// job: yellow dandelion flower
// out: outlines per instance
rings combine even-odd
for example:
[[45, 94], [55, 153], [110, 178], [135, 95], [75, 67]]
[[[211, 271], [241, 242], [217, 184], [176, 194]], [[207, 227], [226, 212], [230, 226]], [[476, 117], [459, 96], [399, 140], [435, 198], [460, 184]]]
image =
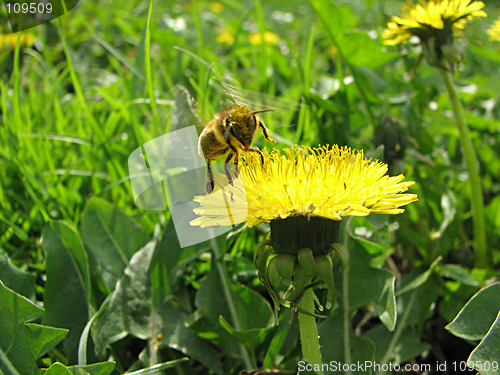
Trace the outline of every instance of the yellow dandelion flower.
[[494, 24], [487, 32], [488, 35], [490, 40], [495, 40], [500, 41], [500, 19], [497, 19]]
[[211, 2], [209, 6], [210, 10], [215, 13], [221, 13], [223, 9], [223, 4], [219, 2]]
[[[392, 177], [386, 176], [388, 166], [381, 162], [364, 159], [363, 151], [358, 151], [336, 146], [313, 148], [295, 146], [284, 150], [284, 155], [275, 149], [269, 154], [266, 149], [263, 150], [264, 162], [250, 154], [241, 157], [239, 163], [242, 182], [228, 185], [226, 176], [219, 174], [215, 177], [217, 186], [226, 186], [222, 189], [216, 188], [212, 194], [194, 197], [195, 201], [200, 203], [200, 207], [193, 211], [201, 217], [191, 221], [190, 225], [204, 227], [230, 225], [235, 222], [246, 222], [249, 227], [263, 223], [269, 223], [275, 219], [285, 219], [290, 216], [316, 216], [337, 221], [348, 215], [357, 216], [365, 216], [371, 213], [398, 214], [405, 211], [400, 207], [417, 200], [416, 194], [402, 194], [415, 182], [402, 182], [404, 175]], [[228, 207], [226, 202], [230, 202], [230, 215], [228, 215]]]
[[393, 16], [382, 36], [386, 45], [395, 45], [407, 42], [413, 36], [417, 36], [424, 43], [429, 39], [433, 37], [443, 42], [447, 42], [463, 30], [467, 22], [477, 17], [485, 17], [488, 15], [482, 10], [485, 6], [483, 2], [470, 0], [432, 0], [419, 4], [408, 3], [402, 12], [402, 17]]
[[[268, 31], [267, 31], [265, 32], [264, 33], [264, 43], [267, 44], [272, 45], [276, 45], [280, 42], [280, 37], [276, 34], [272, 32]], [[260, 32], [256, 32], [249, 35], [249, 42], [253, 45], [261, 45], [262, 43], [262, 35]]]
[[[8, 33], [6, 34], [0, 34], [0, 50], [5, 49], [3, 48], [14, 49], [17, 42], [17, 33]], [[36, 38], [33, 34], [29, 33], [21, 33], [20, 38], [20, 48], [30, 47], [35, 43]]]
[[[416, 194], [403, 194], [414, 182], [402, 182], [404, 175], [390, 177], [386, 175], [389, 166], [381, 162], [364, 159], [363, 151], [357, 151], [335, 145], [313, 148], [296, 146], [280, 151], [274, 150], [269, 154], [265, 148], [263, 154], [264, 162], [253, 153], [241, 156], [238, 163], [241, 176], [232, 185], [228, 184], [227, 177], [221, 173], [215, 176], [216, 188], [211, 194], [195, 197], [194, 201], [201, 203], [194, 211], [200, 217], [190, 222], [192, 226], [208, 227], [246, 222], [249, 228], [263, 222], [271, 224], [270, 238], [261, 242], [255, 251], [254, 260], [260, 279], [269, 291], [275, 305], [275, 318], [278, 322], [277, 314], [281, 304], [291, 308], [291, 320], [295, 311], [300, 311], [304, 293], [313, 293], [309, 287], [322, 283], [328, 287], [326, 308], [332, 308], [335, 288], [334, 283], [333, 264], [340, 258], [345, 265], [349, 258], [347, 249], [339, 243], [339, 225], [341, 218], [348, 215], [365, 216], [371, 213], [396, 214], [404, 211], [401, 207], [417, 200]], [[295, 291], [290, 301], [283, 298], [279, 291], [282, 279], [289, 280]], [[308, 314], [314, 314], [314, 307], [310, 305]], [[329, 255], [333, 250], [338, 256]]]
[[337, 46], [336, 45], [332, 45], [328, 50], [328, 55], [331, 59], [335, 59], [337, 56], [339, 52], [339, 50]]
[[225, 29], [219, 29], [219, 33], [216, 38], [216, 42], [221, 44], [225, 43], [230, 45], [234, 44], [235, 40], [234, 36], [228, 31]]

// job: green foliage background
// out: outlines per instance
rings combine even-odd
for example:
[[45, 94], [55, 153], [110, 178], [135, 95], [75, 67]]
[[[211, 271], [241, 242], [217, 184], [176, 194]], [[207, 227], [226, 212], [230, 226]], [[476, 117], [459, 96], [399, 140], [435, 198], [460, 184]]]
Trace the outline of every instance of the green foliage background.
[[[475, 270], [468, 176], [448, 97], [438, 71], [423, 63], [418, 66], [419, 47], [383, 48], [380, 35], [391, 15], [398, 14], [402, 1], [360, 0], [350, 2], [321, 0], [299, 1], [221, 1], [149, 2], [142, 0], [123, 1], [83, 1], [64, 17], [25, 32], [36, 35], [35, 45], [17, 50], [5, 44], [0, 51], [0, 278], [4, 285], [0, 285], [0, 372], [28, 374], [50, 367], [46, 374], [72, 373], [121, 374], [161, 364], [167, 373], [236, 374], [245, 369], [278, 367], [295, 373], [300, 356], [297, 323], [287, 324], [288, 312], [282, 308], [280, 326], [273, 326], [268, 294], [259, 281], [253, 263], [253, 251], [269, 227], [237, 230], [212, 241], [180, 249], [168, 211], [147, 211], [136, 208], [128, 176], [127, 160], [132, 151], [168, 130], [178, 82], [187, 87], [205, 113], [214, 113], [227, 105], [220, 82], [227, 81], [245, 90], [268, 95], [261, 98], [268, 106], [285, 99], [306, 105], [285, 112], [280, 122], [269, 125], [281, 149], [294, 143], [312, 146], [335, 143], [365, 150], [366, 155], [387, 160], [392, 174], [404, 173], [419, 201], [408, 206], [405, 213], [394, 217], [373, 216], [345, 221], [343, 228], [351, 255], [350, 272], [337, 278], [337, 302], [319, 327], [324, 361], [345, 363], [346, 343], [354, 350], [352, 360], [400, 363], [464, 362], [483, 338], [471, 359], [486, 361], [498, 360], [498, 306], [490, 303], [486, 312], [471, 301], [449, 328], [460, 340], [443, 329], [481, 287], [496, 294], [498, 276], [500, 216], [500, 141], [500, 43], [487, 40], [485, 31], [500, 14], [496, 1], [485, 1], [489, 18], [475, 21], [465, 32], [466, 39], [457, 41], [463, 47], [464, 59], [455, 73], [479, 160], [485, 201], [490, 268]], [[268, 33], [278, 35], [277, 43], [252, 43]], [[266, 142], [260, 134], [254, 143], [263, 148]], [[352, 329], [349, 341], [344, 335], [346, 325]], [[386, 153], [376, 146], [386, 144]], [[321, 301], [327, 295], [318, 290]]]

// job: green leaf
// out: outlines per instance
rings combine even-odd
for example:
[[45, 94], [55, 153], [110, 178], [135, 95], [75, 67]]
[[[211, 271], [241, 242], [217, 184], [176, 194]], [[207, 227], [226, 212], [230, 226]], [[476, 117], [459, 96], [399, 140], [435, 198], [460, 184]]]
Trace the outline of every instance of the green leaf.
[[[71, 371], [70, 371], [62, 364], [58, 362], [52, 364], [48, 370], [44, 373], [47, 375], [72, 375]], [[87, 374], [84, 372], [82, 372], [82, 374]]]
[[35, 296], [35, 284], [36, 276], [21, 270], [12, 265], [10, 260], [6, 254], [0, 253], [0, 278], [6, 287], [10, 288], [17, 293], [31, 300], [33, 300]]
[[[241, 285], [230, 283], [221, 279], [225, 277], [222, 271], [222, 267], [215, 265], [211, 270], [209, 274], [200, 287], [197, 294], [195, 302], [198, 307], [207, 313], [210, 320], [214, 323], [220, 322], [227, 331], [243, 344], [249, 347], [253, 347], [261, 343], [265, 335], [265, 331], [273, 327], [272, 311], [269, 303], [258, 294], [247, 288]], [[235, 322], [235, 318], [230, 309], [227, 298], [221, 291], [224, 291], [224, 282], [228, 283], [230, 289], [231, 297], [234, 302], [238, 322]], [[224, 320], [219, 320], [220, 316]], [[217, 296], [220, 298], [213, 298]]]
[[66, 224], [61, 222], [50, 222], [43, 230], [41, 243], [45, 256], [47, 280], [45, 285], [44, 300], [45, 311], [42, 322], [46, 325], [68, 329], [69, 333], [63, 342], [66, 355], [70, 364], [77, 364], [77, 358], [79, 339], [88, 319], [88, 305], [90, 297], [90, 281], [87, 257], [77, 233]]
[[342, 39], [343, 43], [339, 47], [342, 53], [342, 55], [348, 63], [354, 66], [363, 67], [371, 69], [376, 69], [392, 60], [398, 56], [393, 53], [383, 51], [381, 46], [371, 38], [368, 34], [357, 31], [351, 31]]
[[158, 315], [161, 320], [161, 326], [160, 330], [161, 336], [160, 343], [166, 345], [182, 352], [188, 356], [193, 357], [213, 371], [219, 374], [223, 373], [222, 364], [217, 353], [208, 341], [202, 339], [185, 327], [185, 323], [186, 315], [173, 306], [170, 301], [165, 301], [158, 311]]
[[349, 31], [354, 27], [356, 22], [352, 14], [345, 8], [338, 6], [329, 0], [309, 0], [316, 12], [332, 41], [335, 46], [337, 46], [343, 58], [351, 65], [375, 69], [395, 58], [395, 54], [384, 52], [381, 46], [379, 45], [365, 33], [357, 31]]
[[441, 267], [439, 272], [440, 276], [452, 279], [466, 285], [475, 286], [479, 286], [479, 282], [468, 273], [464, 268], [459, 265], [453, 264], [447, 264]]
[[0, 372], [4, 375], [27, 375], [38, 374], [39, 370], [36, 365], [36, 360], [53, 348], [66, 336], [67, 330], [34, 324], [28, 322], [41, 317], [43, 310], [28, 300], [9, 289], [8, 290], [0, 280]]
[[[430, 349], [430, 344], [422, 343], [419, 337], [411, 327], [406, 327], [401, 334], [397, 343], [396, 343], [389, 359], [393, 364], [397, 363], [399, 364], [416, 357], [420, 355], [425, 351]], [[384, 355], [395, 332], [388, 332], [382, 325], [378, 325], [365, 333], [366, 337], [372, 340], [375, 345], [375, 362], [381, 363]]]
[[420, 274], [414, 278], [409, 282], [402, 287], [397, 290], [396, 295], [397, 296], [399, 296], [420, 286], [426, 282], [428, 280], [432, 273], [434, 269], [438, 264], [442, 257], [437, 257], [434, 261], [429, 267], [428, 269]]
[[473, 340], [480, 340], [488, 333], [500, 310], [500, 283], [496, 283], [482, 289], [473, 296], [466, 304], [451, 323], [444, 327], [454, 335], [464, 339]]
[[[343, 373], [342, 368], [337, 367], [345, 363], [344, 352], [344, 343], [343, 339], [344, 335], [342, 314], [338, 314], [329, 318], [320, 325], [318, 331], [320, 336], [320, 340], [323, 362], [330, 364], [325, 374], [336, 374]], [[373, 361], [375, 349], [373, 344], [368, 340], [362, 337], [358, 337], [351, 333], [351, 346], [352, 356], [351, 363], [355, 363], [359, 362], [364, 364], [367, 361]], [[368, 375], [373, 373], [371, 368], [358, 369], [356, 365], [356, 370], [352, 373]]]
[[192, 314], [186, 317], [185, 324], [188, 329], [202, 339], [210, 341], [212, 344], [220, 348], [225, 354], [232, 356], [237, 357], [241, 354], [237, 339], [233, 337], [219, 324], [214, 324], [207, 316], [204, 310], [198, 309]]
[[117, 208], [106, 202], [97, 198], [93, 198], [88, 204], [83, 215], [81, 231], [83, 240], [86, 246], [92, 253], [98, 261], [102, 268], [103, 278], [109, 288], [113, 290], [117, 281], [121, 277], [133, 254], [144, 246], [149, 240], [147, 233], [140, 227], [138, 223]]
[[[473, 367], [477, 370], [486, 375], [496, 375], [500, 374], [500, 370], [498, 365], [498, 361], [500, 357], [500, 311], [494, 322], [485, 336], [471, 354], [468, 360], [467, 364], [469, 367]], [[496, 362], [496, 366], [492, 365]]]
[[125, 373], [124, 375], [144, 375], [155, 374], [159, 372], [176, 366], [180, 364], [189, 360], [189, 357], [179, 359], [170, 361], [157, 364], [153, 366], [129, 373], [129, 372]]
[[117, 283], [116, 288], [112, 295], [109, 306], [102, 316], [97, 319], [92, 331], [96, 347], [96, 351], [100, 353], [106, 345], [113, 343], [130, 334], [142, 339], [147, 339], [151, 333], [150, 329], [151, 303], [151, 293], [150, 282], [148, 271], [154, 250], [155, 243], [149, 243], [142, 249], [133, 255], [129, 265], [121, 279]]
[[331, 1], [327, 0], [311, 0], [309, 1], [317, 13], [324, 25], [326, 29], [334, 39], [337, 42], [345, 36], [345, 32], [355, 26], [356, 22], [352, 13], [346, 8], [338, 6]]
[[178, 266], [195, 258], [201, 254], [205, 249], [200, 247], [192, 246], [181, 248], [177, 237], [173, 221], [169, 219], [163, 232], [161, 239], [157, 245], [155, 251], [151, 265], [150, 273], [151, 277], [152, 293], [153, 307], [158, 308], [169, 295], [171, 289], [172, 275]]
[[[358, 241], [350, 240], [348, 246], [349, 250], [351, 254], [348, 277], [349, 287], [349, 308], [354, 309], [367, 306], [376, 302], [385, 307], [389, 305], [388, 295], [384, 294], [387, 288], [388, 282], [392, 282], [395, 274], [385, 269], [374, 268], [370, 266], [370, 262], [375, 258], [364, 249]], [[337, 277], [336, 284], [340, 293], [342, 293], [342, 277]]]
[[50, 366], [50, 367], [46, 372], [47, 375], [109, 375], [113, 370], [115, 366], [115, 362], [103, 362], [85, 366], [71, 366], [67, 367], [60, 363], [57, 362]]
[[381, 321], [386, 326], [389, 331], [393, 331], [395, 327], [397, 315], [395, 294], [394, 290], [396, 277], [394, 275], [392, 279], [386, 279], [386, 283], [384, 289], [380, 298], [378, 302], [375, 306], [375, 310]]

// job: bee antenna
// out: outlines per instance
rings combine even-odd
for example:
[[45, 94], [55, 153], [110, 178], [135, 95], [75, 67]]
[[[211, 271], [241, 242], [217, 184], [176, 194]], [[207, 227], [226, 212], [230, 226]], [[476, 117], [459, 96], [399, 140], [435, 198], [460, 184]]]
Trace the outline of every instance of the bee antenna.
[[266, 112], [276, 111], [275, 110], [274, 108], [268, 108], [266, 109], [259, 110], [257, 111], [253, 111], [252, 114], [256, 114]]

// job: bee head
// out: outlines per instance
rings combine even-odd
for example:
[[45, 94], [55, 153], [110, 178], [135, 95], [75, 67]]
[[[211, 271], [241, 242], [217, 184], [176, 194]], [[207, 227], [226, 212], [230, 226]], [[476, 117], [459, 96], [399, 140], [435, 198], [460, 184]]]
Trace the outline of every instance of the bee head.
[[259, 127], [262, 120], [256, 114], [269, 111], [274, 111], [274, 109], [266, 109], [257, 111], [253, 111], [249, 108], [245, 107], [235, 107], [228, 116], [226, 120], [226, 126], [231, 126], [231, 134], [237, 142], [239, 147], [243, 151], [248, 152], [255, 134]]

